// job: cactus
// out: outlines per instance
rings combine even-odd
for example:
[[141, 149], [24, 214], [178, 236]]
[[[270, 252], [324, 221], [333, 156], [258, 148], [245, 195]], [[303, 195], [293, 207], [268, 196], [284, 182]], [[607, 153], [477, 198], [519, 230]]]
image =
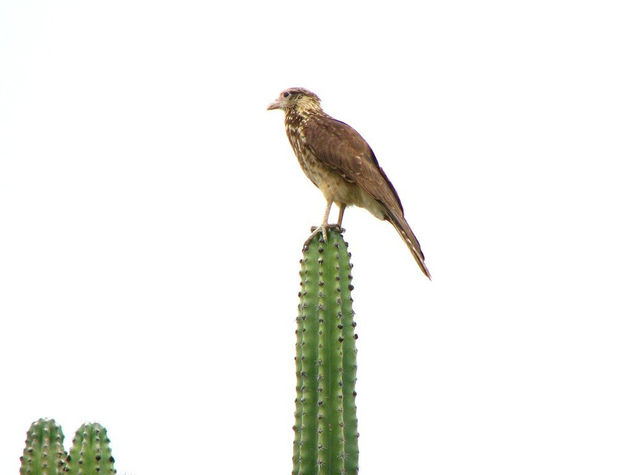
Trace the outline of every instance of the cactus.
[[63, 474], [82, 475], [115, 474], [114, 462], [109, 445], [106, 429], [98, 423], [84, 424], [77, 430], [69, 457], [63, 447], [64, 436], [61, 428], [54, 420], [40, 419], [32, 424], [27, 434], [26, 445], [21, 461], [20, 475], [52, 475]]
[[305, 248], [301, 262], [301, 285], [297, 329], [296, 358], [297, 392], [295, 417], [293, 453], [293, 475], [307, 475], [316, 473], [339, 474], [356, 474], [358, 470], [358, 437], [355, 399], [356, 365], [356, 351], [351, 292], [351, 267], [347, 245], [338, 229], [330, 227], [328, 239], [324, 240], [321, 233], [313, 237]]
[[71, 475], [115, 474], [114, 461], [109, 444], [110, 442], [105, 428], [97, 423], [91, 423], [89, 424], [83, 424], [77, 431], [73, 440], [73, 445], [70, 452], [69, 463], [69, 471]]
[[26, 443], [21, 462], [20, 475], [51, 475], [62, 474], [67, 471], [67, 466], [66, 461], [67, 455], [63, 447], [64, 436], [61, 428], [53, 419], [40, 419], [32, 424], [27, 433]]

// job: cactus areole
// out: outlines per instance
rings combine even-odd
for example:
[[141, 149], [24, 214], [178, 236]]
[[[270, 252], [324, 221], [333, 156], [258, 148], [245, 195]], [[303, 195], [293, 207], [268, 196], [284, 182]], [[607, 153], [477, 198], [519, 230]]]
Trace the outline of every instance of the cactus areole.
[[297, 323], [296, 362], [297, 390], [295, 417], [293, 455], [293, 475], [306, 475], [319, 473], [330, 474], [358, 474], [358, 437], [355, 399], [356, 363], [356, 351], [351, 292], [351, 265], [347, 244], [338, 230], [329, 228], [326, 241], [320, 233], [313, 237], [304, 250], [300, 273], [301, 279]]

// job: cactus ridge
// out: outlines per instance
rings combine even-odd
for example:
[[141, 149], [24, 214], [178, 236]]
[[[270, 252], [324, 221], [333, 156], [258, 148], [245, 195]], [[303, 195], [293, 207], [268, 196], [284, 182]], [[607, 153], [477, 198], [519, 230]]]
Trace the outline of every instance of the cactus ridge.
[[52, 419], [40, 419], [37, 421], [33, 422], [28, 431], [25, 446], [21, 460], [20, 475], [53, 475], [62, 474], [67, 472], [67, 466], [66, 461], [67, 455], [63, 446], [64, 436], [61, 427]]
[[356, 474], [358, 470], [358, 437], [355, 399], [356, 365], [356, 351], [351, 292], [351, 267], [347, 245], [339, 231], [330, 229], [327, 242], [318, 233], [309, 243], [301, 261], [301, 285], [297, 324], [296, 362], [297, 392], [295, 419], [295, 436], [293, 448], [293, 474], [306, 475], [316, 473], [339, 474]]

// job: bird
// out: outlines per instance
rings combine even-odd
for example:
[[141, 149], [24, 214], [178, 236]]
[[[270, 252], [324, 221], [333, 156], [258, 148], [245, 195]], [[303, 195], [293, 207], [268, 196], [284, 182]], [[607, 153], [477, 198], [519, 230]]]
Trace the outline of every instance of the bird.
[[[425, 263], [425, 258], [418, 240], [404, 217], [403, 206], [393, 185], [379, 164], [375, 155], [370, 146], [354, 128], [332, 117], [323, 111], [320, 98], [314, 93], [302, 87], [291, 87], [281, 92], [275, 101], [268, 106], [268, 110], [283, 110], [285, 117], [285, 130], [291, 146], [304, 173], [319, 188], [326, 200], [326, 208], [321, 226], [317, 227], [305, 243], [320, 231], [326, 241], [328, 228], [337, 227], [341, 229], [344, 212], [347, 206], [356, 206], [364, 208], [380, 220], [385, 220], [392, 224], [406, 244], [423, 273], [431, 280], [431, 275]], [[333, 202], [340, 208], [336, 225], [327, 224]]]

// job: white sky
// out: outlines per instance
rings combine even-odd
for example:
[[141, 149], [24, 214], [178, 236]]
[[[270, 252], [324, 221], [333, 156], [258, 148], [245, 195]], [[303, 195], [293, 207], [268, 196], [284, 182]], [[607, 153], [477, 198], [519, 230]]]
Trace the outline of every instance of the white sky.
[[253, 2], [61, 1], [0, 2], [0, 435], [0, 474], [17, 473], [27, 428], [38, 417], [54, 417], [64, 428], [68, 445], [81, 422], [96, 420], [107, 426], [120, 475], [290, 473], [294, 390], [294, 336], [301, 243], [323, 214], [324, 198], [302, 174], [285, 136], [281, 112], [265, 109], [283, 88], [300, 85], [316, 91], [327, 112], [351, 124], [368, 140], [400, 194], [408, 220], [422, 243], [434, 281], [426, 281], [395, 231], [363, 210], [349, 209], [344, 224], [353, 257], [359, 356], [357, 396], [362, 474], [629, 474], [633, 472], [633, 227], [632, 223], [633, 37], [629, 1], [499, 1], [387, 2]]

